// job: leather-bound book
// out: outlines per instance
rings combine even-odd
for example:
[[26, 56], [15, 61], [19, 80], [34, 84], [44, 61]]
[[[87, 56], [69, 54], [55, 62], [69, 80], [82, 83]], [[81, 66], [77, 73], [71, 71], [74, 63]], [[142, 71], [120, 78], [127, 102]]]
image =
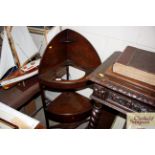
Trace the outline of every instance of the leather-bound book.
[[120, 56], [114, 64], [113, 67], [113, 72], [117, 73], [126, 77], [127, 77], [146, 83], [155, 86], [155, 53], [147, 51], [140, 49], [134, 47], [128, 46]]

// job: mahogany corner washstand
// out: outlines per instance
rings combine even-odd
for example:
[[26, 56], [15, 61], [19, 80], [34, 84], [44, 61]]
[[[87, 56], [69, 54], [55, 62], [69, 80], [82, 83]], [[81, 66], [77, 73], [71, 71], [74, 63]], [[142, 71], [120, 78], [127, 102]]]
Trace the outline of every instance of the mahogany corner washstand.
[[[86, 77], [97, 67], [101, 64], [101, 62], [95, 50], [88, 40], [86, 39], [78, 33], [74, 31], [68, 29], [61, 32], [54, 37], [48, 45], [42, 58], [39, 70], [39, 79], [45, 115], [46, 120], [47, 128], [75, 128], [89, 117], [92, 109], [91, 101], [87, 98], [81, 95], [76, 93], [76, 90], [80, 90], [88, 87], [88, 82]], [[70, 66], [76, 68], [85, 72], [84, 76], [78, 79], [70, 79]], [[52, 101], [47, 101], [45, 94], [46, 90], [61, 92], [62, 94]], [[61, 123], [56, 126], [50, 127], [49, 124], [49, 120], [53, 120]], [[66, 74], [66, 79], [61, 78]]]
[[112, 66], [118, 57], [121, 53], [122, 52], [114, 52], [107, 60], [96, 69], [93, 73], [88, 76], [88, 80], [93, 84], [93, 94], [91, 95], [91, 99], [92, 99], [97, 103], [99, 103], [94, 106], [92, 114], [89, 125], [89, 128], [95, 128], [96, 122], [98, 118], [103, 106], [109, 107], [109, 108], [121, 113], [126, 117], [127, 112], [155, 112], [155, 87], [144, 83], [137, 80], [135, 80], [125, 77], [122, 76], [113, 72], [112, 70]]

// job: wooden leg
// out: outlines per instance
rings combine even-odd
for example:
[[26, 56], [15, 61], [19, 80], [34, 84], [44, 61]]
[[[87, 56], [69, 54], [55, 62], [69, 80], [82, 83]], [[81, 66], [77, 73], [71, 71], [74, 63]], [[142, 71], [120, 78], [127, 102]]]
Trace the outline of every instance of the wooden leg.
[[98, 103], [95, 103], [93, 107], [92, 114], [91, 114], [88, 126], [88, 129], [92, 129], [96, 128], [96, 125], [99, 118], [99, 116], [102, 111], [102, 104]]
[[50, 126], [49, 127], [49, 122], [46, 112], [45, 108], [46, 110], [46, 100], [45, 93], [43, 89], [44, 88], [41, 88], [43, 86], [40, 86], [41, 89], [41, 98], [42, 100], [44, 113], [46, 122], [46, 127], [49, 128]]
[[45, 114], [46, 126], [46, 128], [49, 129], [50, 127], [48, 118], [47, 118]]
[[69, 66], [66, 66], [66, 69], [67, 79], [65, 80], [69, 80], [70, 76], [69, 78]]

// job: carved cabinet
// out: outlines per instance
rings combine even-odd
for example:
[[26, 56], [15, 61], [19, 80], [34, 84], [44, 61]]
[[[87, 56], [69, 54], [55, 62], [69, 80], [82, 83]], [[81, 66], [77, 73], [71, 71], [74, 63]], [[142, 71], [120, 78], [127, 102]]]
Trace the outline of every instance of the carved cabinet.
[[[102, 64], [88, 77], [89, 81], [93, 84], [93, 93], [90, 97], [96, 102], [109, 107], [125, 115], [129, 112], [154, 112], [155, 110], [155, 87], [146, 84], [138, 81], [127, 78], [112, 72], [112, 66], [115, 61], [120, 54], [122, 52], [116, 52], [111, 56]], [[96, 120], [97, 114], [100, 112], [98, 111], [103, 109], [102, 108], [99, 104], [99, 107], [94, 107], [94, 109], [98, 109], [96, 113], [92, 113], [91, 120]], [[92, 126], [96, 123], [92, 121], [91, 123], [90, 121], [90, 128], [94, 128], [94, 126]]]

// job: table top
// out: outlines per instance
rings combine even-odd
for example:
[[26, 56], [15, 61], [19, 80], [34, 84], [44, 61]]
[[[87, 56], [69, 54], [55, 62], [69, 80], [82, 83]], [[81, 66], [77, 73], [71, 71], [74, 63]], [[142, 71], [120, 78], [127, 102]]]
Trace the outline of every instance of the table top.
[[37, 77], [33, 77], [24, 81], [24, 85], [21, 83], [11, 88], [6, 90], [2, 89], [0, 89], [0, 102], [2, 102], [15, 109], [19, 109], [32, 99], [36, 94], [40, 92], [39, 86], [38, 79]]

